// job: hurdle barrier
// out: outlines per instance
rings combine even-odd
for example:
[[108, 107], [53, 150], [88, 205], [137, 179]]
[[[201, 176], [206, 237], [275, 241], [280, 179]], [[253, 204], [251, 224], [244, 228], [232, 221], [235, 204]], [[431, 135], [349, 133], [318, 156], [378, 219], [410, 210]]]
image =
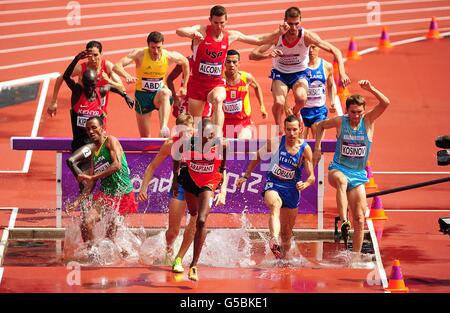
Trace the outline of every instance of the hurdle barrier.
[[[265, 177], [265, 171], [260, 169], [271, 160], [263, 160], [253, 173], [249, 180], [241, 186], [239, 191], [235, 186], [235, 181], [240, 177], [255, 154], [267, 141], [262, 139], [254, 140], [244, 140], [230, 139], [229, 152], [235, 155], [234, 159], [227, 158], [227, 167], [228, 185], [227, 204], [223, 207], [213, 207], [211, 212], [222, 213], [241, 213], [244, 209], [251, 213], [268, 213], [269, 211], [264, 204], [261, 193]], [[11, 148], [17, 150], [31, 150], [56, 151], [56, 228], [62, 228], [62, 210], [65, 205], [75, 199], [79, 192], [79, 187], [75, 178], [65, 162], [71, 155], [71, 138], [19, 137], [11, 137]], [[127, 156], [134, 192], [139, 192], [143, 175], [147, 166], [155, 156], [166, 139], [142, 138], [118, 138]], [[172, 178], [172, 163], [171, 158], [167, 158], [156, 171], [148, 189], [150, 201], [139, 203], [138, 212], [165, 212], [163, 208], [167, 208]], [[299, 214], [317, 214], [317, 229], [323, 229], [324, 170], [324, 162], [323, 157], [315, 169], [316, 182], [313, 186], [303, 191], [299, 208]], [[322, 140], [322, 153], [335, 152], [336, 140]], [[313, 150], [316, 141], [307, 140]]]

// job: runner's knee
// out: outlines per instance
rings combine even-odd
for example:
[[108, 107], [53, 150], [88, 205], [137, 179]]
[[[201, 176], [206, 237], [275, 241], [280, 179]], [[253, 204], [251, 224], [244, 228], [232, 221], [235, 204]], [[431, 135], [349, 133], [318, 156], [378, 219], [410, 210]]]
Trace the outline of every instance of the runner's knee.
[[362, 212], [356, 214], [353, 219], [354, 229], [360, 229], [360, 230], [364, 229], [365, 218]]
[[196, 228], [202, 230], [204, 229], [206, 222], [206, 218], [204, 217], [200, 217], [200, 215], [197, 219], [196, 224]]

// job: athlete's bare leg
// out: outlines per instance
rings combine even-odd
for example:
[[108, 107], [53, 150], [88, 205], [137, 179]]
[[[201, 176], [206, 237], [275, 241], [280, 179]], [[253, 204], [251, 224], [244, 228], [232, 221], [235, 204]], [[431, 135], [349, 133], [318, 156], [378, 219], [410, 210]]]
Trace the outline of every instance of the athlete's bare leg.
[[285, 106], [287, 105], [286, 100], [288, 92], [288, 87], [284, 83], [279, 80], [273, 80], [271, 89], [273, 98], [273, 102], [272, 113], [273, 113], [276, 125], [280, 127], [280, 132], [283, 125], [283, 115], [285, 112]]
[[300, 111], [304, 106], [306, 104], [307, 98], [308, 86], [308, 82], [304, 79], [300, 79], [292, 86], [293, 94], [294, 94], [295, 104], [293, 111], [294, 116], [295, 115], [300, 115]]
[[213, 121], [214, 123], [217, 127], [217, 136], [220, 137], [222, 132], [224, 121], [223, 102], [226, 98], [226, 91], [224, 87], [214, 87], [209, 93], [207, 99], [208, 102], [212, 104], [213, 108]]
[[168, 124], [170, 113], [170, 99], [172, 95], [171, 91], [167, 88], [163, 88], [158, 91], [155, 97], [155, 105], [159, 110], [160, 132], [159, 136], [161, 137], [168, 138], [170, 135], [170, 131], [168, 128]]

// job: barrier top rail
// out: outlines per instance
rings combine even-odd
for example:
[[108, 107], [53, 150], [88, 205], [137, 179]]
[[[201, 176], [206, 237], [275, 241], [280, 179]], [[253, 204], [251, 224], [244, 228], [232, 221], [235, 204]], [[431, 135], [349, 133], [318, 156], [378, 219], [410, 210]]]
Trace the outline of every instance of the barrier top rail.
[[[11, 137], [11, 148], [14, 150], [36, 150], [59, 151], [70, 151], [72, 139], [71, 138], [45, 137]], [[118, 138], [125, 152], [126, 151], [146, 151], [153, 152], [158, 151], [166, 139], [162, 138]], [[248, 140], [228, 139], [231, 145], [232, 151], [247, 152], [255, 152], [266, 143], [265, 139]], [[336, 140], [322, 140], [322, 152], [335, 152]], [[314, 149], [315, 141], [313, 140], [306, 140], [313, 150]]]

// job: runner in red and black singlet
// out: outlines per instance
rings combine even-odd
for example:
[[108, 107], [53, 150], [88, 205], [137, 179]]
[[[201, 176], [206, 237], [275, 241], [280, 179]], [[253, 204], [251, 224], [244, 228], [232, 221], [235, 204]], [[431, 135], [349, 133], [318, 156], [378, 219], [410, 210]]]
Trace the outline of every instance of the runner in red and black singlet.
[[[226, 156], [226, 146], [221, 138], [217, 138], [215, 131], [215, 127], [209, 119], [203, 119], [198, 128], [199, 133], [188, 140], [185, 140], [178, 148], [179, 155], [174, 155], [174, 172], [179, 172], [178, 181], [182, 186], [185, 192], [185, 197], [191, 216], [197, 216], [196, 229], [194, 239], [194, 252], [192, 261], [190, 265], [189, 278], [194, 281], [198, 280], [197, 264], [206, 236], [206, 220], [211, 209], [214, 193], [220, 186], [220, 191], [217, 195], [215, 201], [216, 205], [225, 205], [227, 179], [225, 170]], [[187, 165], [179, 171], [181, 160], [185, 161]], [[176, 185], [172, 190], [177, 190]]]
[[[132, 108], [134, 104], [133, 99], [129, 97], [126, 93], [114, 86], [107, 84], [97, 89], [98, 79], [97, 74], [95, 70], [88, 68], [84, 71], [82, 78], [82, 84], [76, 83], [71, 77], [72, 72], [79, 61], [88, 57], [88, 51], [83, 51], [77, 54], [65, 71], [63, 75], [64, 80], [72, 91], [71, 100], [71, 119], [73, 138], [71, 146], [73, 154], [66, 162], [76, 177], [85, 169], [90, 165], [88, 161], [92, 154], [92, 148], [90, 145], [90, 140], [85, 130], [85, 124], [88, 118], [92, 116], [104, 116], [104, 112], [101, 105], [101, 98], [109, 91], [119, 94], [124, 97], [129, 107]], [[76, 169], [81, 167], [81, 171]], [[84, 188], [80, 184], [80, 189]]]
[[[106, 60], [102, 59], [100, 65], [99, 70], [97, 73], [97, 87], [101, 87], [106, 85], [108, 82], [105, 78], [105, 76], [108, 72], [106, 66]], [[107, 113], [107, 107], [109, 99], [109, 92], [107, 92], [105, 96], [101, 98], [101, 105], [103, 112], [104, 110], [105, 116]], [[82, 63], [81, 66], [82, 76], [88, 67], [88, 63]], [[106, 127], [106, 120], [104, 117], [104, 124]]]
[[[80, 82], [84, 72], [88, 68], [95, 70], [97, 73], [98, 82], [97, 86], [100, 87], [109, 84], [114, 86], [124, 91], [126, 91], [119, 76], [113, 72], [113, 63], [103, 58], [102, 47], [101, 41], [91, 40], [86, 45], [86, 50], [88, 54], [87, 61], [84, 63], [76, 65], [71, 75], [72, 78], [77, 77], [77, 81]], [[62, 73], [56, 80], [50, 102], [47, 109], [47, 113], [52, 117], [56, 116], [57, 110], [57, 100], [60, 89], [64, 79]], [[107, 108], [108, 100], [108, 93], [101, 99], [103, 100], [102, 105]], [[106, 109], [104, 109], [105, 113]]]

